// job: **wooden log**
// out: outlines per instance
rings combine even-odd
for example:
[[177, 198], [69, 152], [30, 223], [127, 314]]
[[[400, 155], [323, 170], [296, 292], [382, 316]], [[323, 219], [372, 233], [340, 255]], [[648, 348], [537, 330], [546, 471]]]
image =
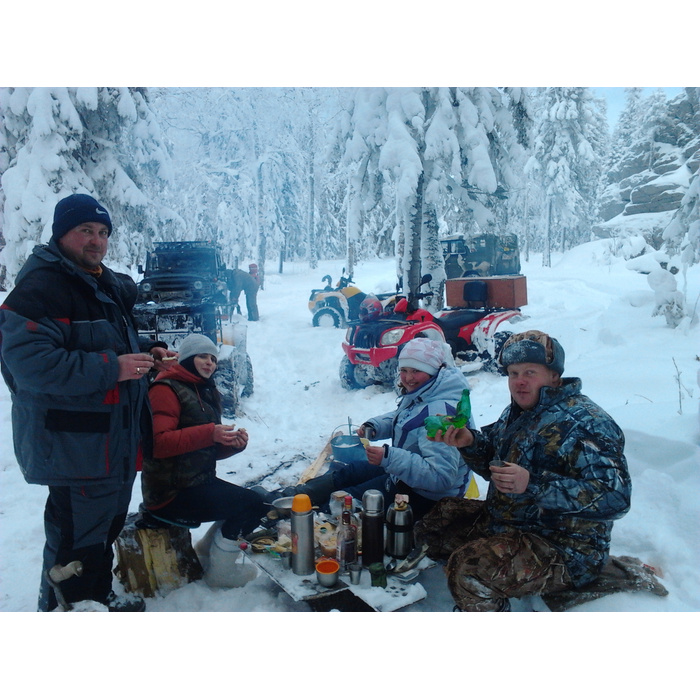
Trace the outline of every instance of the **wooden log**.
[[341, 434], [340, 432], [336, 432], [331, 437], [314, 461], [310, 464], [302, 474], [299, 480], [300, 485], [307, 482], [307, 481], [320, 475], [322, 469], [330, 460], [332, 453], [332, 447], [331, 442], [334, 437]]
[[115, 543], [117, 562], [114, 572], [127, 591], [147, 597], [153, 597], [157, 594], [164, 595], [191, 582], [202, 578], [203, 570], [199, 560], [192, 546], [190, 531], [186, 528], [173, 526], [154, 529], [136, 527], [139, 514], [130, 514], [123, 529]]

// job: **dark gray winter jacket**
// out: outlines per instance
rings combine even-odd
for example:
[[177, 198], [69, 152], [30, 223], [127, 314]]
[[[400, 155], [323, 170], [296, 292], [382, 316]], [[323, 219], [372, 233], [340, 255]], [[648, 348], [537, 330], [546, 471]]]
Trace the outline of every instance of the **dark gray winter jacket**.
[[0, 309], [2, 374], [11, 392], [15, 456], [28, 483], [67, 485], [85, 479], [125, 480], [135, 470], [142, 425], [147, 427], [143, 414], [147, 393], [146, 379], [118, 382], [118, 355], [142, 351], [131, 312], [136, 296], [136, 286], [131, 278], [104, 268], [98, 279], [63, 257], [54, 242], [46, 246], [37, 246], [18, 275], [15, 286]]
[[506, 532], [511, 528], [543, 536], [563, 553], [572, 579], [578, 587], [594, 579], [603, 565], [609, 549], [613, 520], [622, 517], [630, 508], [631, 482], [624, 453], [624, 436], [620, 428], [608, 414], [581, 392], [581, 380], [567, 377], [560, 388], [542, 388], [538, 405], [523, 412], [512, 402], [498, 420], [476, 432], [473, 446], [459, 450], [466, 462], [476, 473], [490, 480], [489, 461], [494, 458], [518, 464], [530, 472], [529, 485], [523, 494], [503, 494], [490, 483], [486, 500], [491, 532]]

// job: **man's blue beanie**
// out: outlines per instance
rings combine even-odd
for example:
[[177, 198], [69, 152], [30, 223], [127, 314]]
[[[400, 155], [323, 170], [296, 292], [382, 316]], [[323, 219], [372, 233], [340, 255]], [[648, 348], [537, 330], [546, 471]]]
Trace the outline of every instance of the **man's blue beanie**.
[[106, 209], [99, 204], [93, 197], [85, 194], [73, 194], [59, 201], [55, 208], [52, 228], [53, 238], [58, 239], [80, 224], [88, 222], [94, 222], [104, 224], [109, 230], [110, 235], [112, 231], [112, 225], [110, 217]]

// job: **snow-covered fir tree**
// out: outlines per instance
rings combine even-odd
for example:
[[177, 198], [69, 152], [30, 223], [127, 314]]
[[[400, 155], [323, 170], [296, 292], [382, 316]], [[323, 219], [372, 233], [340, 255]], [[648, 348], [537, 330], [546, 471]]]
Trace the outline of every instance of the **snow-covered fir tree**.
[[440, 305], [445, 276], [439, 241], [439, 232], [466, 233], [493, 228], [505, 214], [504, 194], [511, 187], [517, 188], [522, 149], [511, 107], [521, 103], [497, 88], [366, 88], [356, 91], [352, 112], [351, 133], [346, 145], [346, 158], [353, 168], [349, 177], [348, 236], [351, 246], [361, 238], [366, 212], [377, 207], [380, 202], [392, 204], [396, 230], [395, 239], [400, 274], [409, 290], [415, 291], [422, 274], [431, 274], [430, 289], [435, 292], [433, 304]]
[[156, 118], [151, 109], [146, 88], [1, 88], [0, 95], [5, 166], [2, 176], [5, 245], [2, 254], [2, 274], [10, 284], [35, 244], [49, 240], [54, 206], [62, 198], [74, 192], [85, 192], [93, 195], [109, 209], [114, 225], [107, 262], [130, 267], [141, 260], [154, 239], [167, 229], [175, 239], [182, 233], [182, 220], [168, 204], [168, 188], [172, 176], [168, 152]]
[[[423, 273], [431, 273], [435, 305], [440, 303], [444, 274], [440, 239], [449, 234], [515, 233], [523, 255], [571, 246], [589, 239], [589, 234], [624, 236], [623, 223], [653, 205], [660, 212], [644, 232], [647, 245], [672, 257], [697, 262], [693, 223], [698, 218], [693, 196], [679, 209], [697, 170], [700, 129], [695, 87], [668, 101], [660, 92], [644, 100], [640, 88], [631, 88], [610, 145], [606, 142], [605, 111], [586, 88], [482, 88], [255, 88], [235, 89], [215, 88], [5, 88], [0, 91], [0, 174], [0, 246], [2, 250], [0, 280], [9, 284], [36, 242], [49, 240], [53, 206], [71, 191], [90, 192], [109, 207], [116, 224], [108, 262], [133, 268], [155, 241], [212, 239], [221, 244], [228, 266], [257, 262], [262, 270], [267, 258], [298, 260], [344, 258], [349, 273], [359, 257], [397, 256], [397, 276], [413, 289]], [[609, 172], [596, 193], [604, 161]], [[549, 200], [553, 203], [550, 228], [546, 227]], [[597, 206], [604, 221], [595, 222]]]
[[[686, 193], [677, 212], [669, 225], [664, 232], [665, 249], [675, 258], [679, 260], [682, 267], [686, 268], [700, 262], [700, 168], [695, 170]], [[695, 155], [695, 163], [700, 165], [700, 147]]]
[[269, 251], [275, 257], [312, 260], [337, 250], [327, 246], [324, 234], [330, 233], [327, 221], [338, 213], [328, 213], [327, 172], [322, 160], [326, 151], [327, 123], [338, 110], [337, 89], [315, 90], [301, 88], [265, 89], [196, 88], [192, 89], [162, 89], [157, 92], [157, 104], [171, 139], [178, 144], [175, 165], [182, 204], [191, 238], [215, 238], [222, 246], [227, 264], [240, 266], [245, 261], [255, 261], [262, 270]]
[[552, 248], [563, 250], [589, 240], [591, 227], [595, 219], [595, 197], [602, 169], [605, 139], [601, 134], [602, 124], [599, 114], [600, 109], [588, 88], [566, 87], [545, 88], [540, 96], [536, 129], [528, 171], [540, 182], [544, 196], [543, 208], [544, 218], [544, 265], [550, 265]]

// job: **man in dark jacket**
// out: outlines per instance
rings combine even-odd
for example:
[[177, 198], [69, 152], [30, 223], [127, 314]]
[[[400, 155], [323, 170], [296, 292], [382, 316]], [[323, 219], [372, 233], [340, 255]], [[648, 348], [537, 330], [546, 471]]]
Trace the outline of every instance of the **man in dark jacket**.
[[631, 483], [624, 453], [624, 435], [612, 418], [581, 392], [581, 381], [577, 378], [563, 378], [564, 352], [557, 340], [537, 330], [511, 336], [502, 349], [501, 364], [506, 368], [512, 401], [496, 422], [478, 431], [465, 428], [439, 431], [435, 439], [458, 447], [467, 465], [490, 482], [486, 500], [443, 499], [417, 527], [417, 538], [430, 544], [429, 555], [448, 558], [446, 572], [449, 587], [459, 609], [466, 611], [491, 611], [509, 609], [509, 599], [578, 588], [596, 579], [608, 556], [613, 520], [622, 517], [630, 508]]
[[[48, 485], [49, 492], [44, 515], [46, 540], [38, 610], [47, 611], [88, 599], [107, 605], [110, 610], [143, 609], [143, 600], [120, 600], [112, 591], [112, 546], [123, 526], [129, 506], [142, 433], [148, 426], [146, 375], [151, 368], [162, 366], [162, 357], [176, 354], [150, 343], [142, 349], [131, 312], [136, 296], [136, 285], [128, 275], [117, 273], [102, 265], [112, 228], [108, 212], [89, 195], [77, 194], [65, 198], [56, 205], [50, 243], [36, 246], [15, 280], [15, 286], [0, 309], [2, 374], [11, 392], [14, 447], [17, 460], [27, 483]], [[64, 570], [72, 561], [81, 563]]]
[[227, 286], [229, 290], [231, 302], [235, 305], [238, 305], [241, 292], [245, 292], [248, 321], [259, 321], [259, 313], [257, 303], [257, 295], [259, 288], [259, 284], [252, 275], [240, 269], [237, 268], [232, 270], [227, 270]]

